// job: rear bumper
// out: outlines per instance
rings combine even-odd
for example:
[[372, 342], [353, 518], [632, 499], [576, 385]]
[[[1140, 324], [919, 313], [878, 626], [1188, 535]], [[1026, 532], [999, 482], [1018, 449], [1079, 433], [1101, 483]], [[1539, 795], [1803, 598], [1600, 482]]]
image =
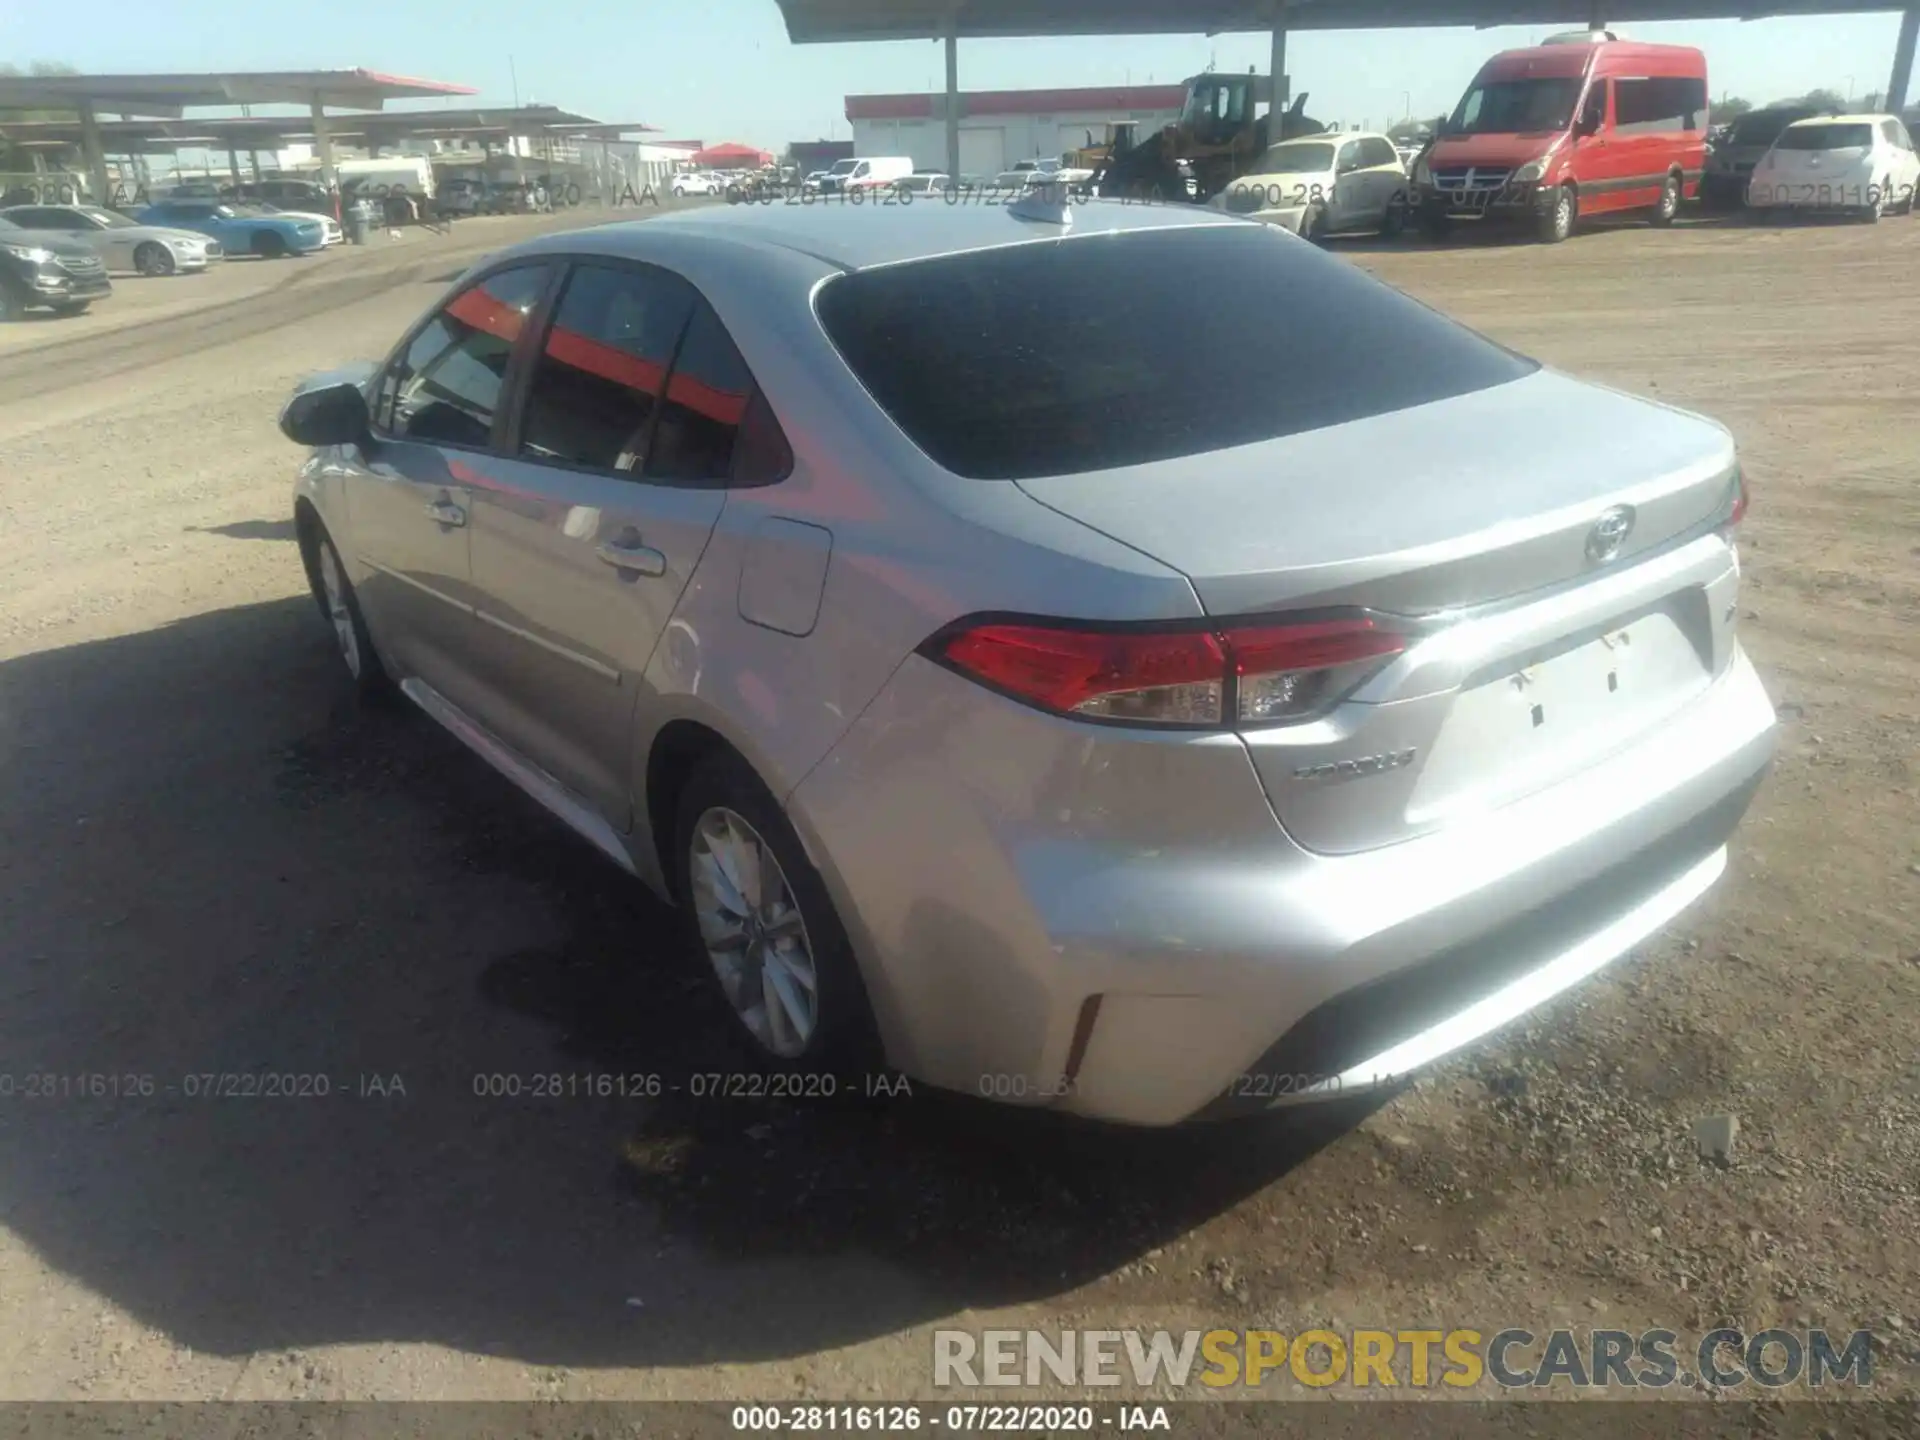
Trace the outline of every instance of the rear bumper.
[[1530, 797], [1433, 834], [1353, 855], [1316, 855], [1295, 844], [1276, 820], [1237, 737], [1142, 736], [1059, 721], [999, 699], [920, 659], [910, 660], [827, 760], [795, 790], [788, 807], [852, 935], [892, 1062], [930, 1085], [1149, 1126], [1370, 1089], [1469, 1043], [1624, 954], [1704, 893], [1725, 866], [1725, 844], [1772, 759], [1774, 713], [1749, 662], [1740, 653], [1694, 704], [1639, 744]]
[[1818, 182], [1781, 182], [1754, 180], [1748, 185], [1745, 201], [1750, 208], [1765, 210], [1782, 209], [1811, 213], [1837, 213], [1870, 209], [1881, 201], [1880, 188], [1872, 181]]

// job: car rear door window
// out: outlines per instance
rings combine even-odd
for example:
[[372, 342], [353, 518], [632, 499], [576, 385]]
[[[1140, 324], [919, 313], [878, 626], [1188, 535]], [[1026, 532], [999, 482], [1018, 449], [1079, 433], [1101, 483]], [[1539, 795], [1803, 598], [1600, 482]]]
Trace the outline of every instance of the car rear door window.
[[815, 302], [823, 328], [875, 401], [926, 454], [953, 474], [982, 479], [1021, 479], [1122, 467], [1199, 454], [1347, 422], [1457, 396], [1523, 377], [1539, 368], [1338, 259], [1261, 224], [1183, 225], [1024, 243], [845, 274], [824, 284]]
[[375, 401], [375, 426], [391, 437], [470, 448], [485, 448], [489, 443], [513, 347], [550, 280], [551, 269], [544, 264], [505, 269], [469, 287], [444, 304], [416, 334], [384, 374]]
[[663, 384], [698, 296], [680, 277], [653, 267], [617, 267], [581, 264], [570, 275], [529, 383], [519, 449], [525, 457], [620, 473], [637, 473], [645, 460]]

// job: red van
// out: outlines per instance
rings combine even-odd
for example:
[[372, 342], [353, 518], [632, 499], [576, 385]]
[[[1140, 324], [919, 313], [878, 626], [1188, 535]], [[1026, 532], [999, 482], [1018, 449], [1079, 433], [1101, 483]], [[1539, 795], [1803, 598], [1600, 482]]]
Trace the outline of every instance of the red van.
[[1537, 47], [1502, 52], [1485, 63], [1413, 174], [1422, 222], [1430, 234], [1443, 234], [1455, 218], [1506, 218], [1528, 222], [1543, 241], [1564, 241], [1581, 217], [1644, 210], [1654, 224], [1671, 224], [1682, 199], [1696, 196], [1705, 161], [1708, 120], [1706, 57], [1696, 48], [1625, 41], [1604, 30], [1560, 35]]

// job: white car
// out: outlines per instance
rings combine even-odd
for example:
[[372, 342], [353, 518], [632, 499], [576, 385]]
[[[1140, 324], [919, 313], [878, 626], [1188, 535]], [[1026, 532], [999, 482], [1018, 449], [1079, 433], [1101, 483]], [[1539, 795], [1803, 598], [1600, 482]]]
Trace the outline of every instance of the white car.
[[243, 216], [250, 214], [262, 214], [282, 216], [287, 218], [319, 224], [323, 232], [323, 249], [345, 243], [344, 229], [333, 216], [324, 212], [307, 212], [283, 209], [272, 204], [261, 202], [229, 202], [237, 213]]
[[1752, 171], [1747, 196], [1748, 207], [1780, 217], [1819, 212], [1847, 212], [1875, 222], [1888, 213], [1913, 214], [1920, 177], [1920, 159], [1904, 122], [1890, 113], [1821, 116], [1787, 125]]
[[1216, 209], [1278, 225], [1315, 241], [1335, 233], [1373, 231], [1392, 236], [1404, 228], [1409, 198], [1408, 172], [1391, 140], [1382, 134], [1343, 132], [1301, 137], [1273, 144], [1252, 172], [1232, 182], [1209, 202]]
[[0, 214], [22, 229], [62, 235], [85, 242], [98, 253], [109, 271], [159, 276], [206, 270], [212, 260], [223, 258], [223, 249], [218, 241], [194, 231], [142, 224], [114, 211], [87, 205], [23, 205], [0, 210]]
[[684, 173], [674, 177], [671, 184], [671, 193], [678, 199], [689, 195], [710, 196], [722, 193], [723, 185], [718, 177], [701, 173]]

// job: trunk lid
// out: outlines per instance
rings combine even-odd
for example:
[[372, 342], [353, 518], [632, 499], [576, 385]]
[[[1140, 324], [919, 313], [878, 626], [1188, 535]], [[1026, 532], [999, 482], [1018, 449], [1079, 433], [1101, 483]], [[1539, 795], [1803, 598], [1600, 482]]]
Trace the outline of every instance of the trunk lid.
[[[1705, 687], [1731, 654], [1731, 555], [1711, 527], [1730, 499], [1736, 456], [1727, 431], [1695, 416], [1546, 373], [1428, 405], [1211, 454], [1119, 470], [1018, 481], [1032, 498], [1185, 573], [1207, 613], [1223, 618], [1355, 606], [1401, 618], [1420, 638], [1324, 718], [1242, 732], [1282, 821], [1303, 845], [1333, 853], [1367, 849], [1439, 827], [1458, 811], [1516, 799], [1644, 732]], [[1610, 554], [1595, 529], [1624, 506], [1631, 526]]]

